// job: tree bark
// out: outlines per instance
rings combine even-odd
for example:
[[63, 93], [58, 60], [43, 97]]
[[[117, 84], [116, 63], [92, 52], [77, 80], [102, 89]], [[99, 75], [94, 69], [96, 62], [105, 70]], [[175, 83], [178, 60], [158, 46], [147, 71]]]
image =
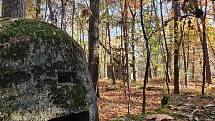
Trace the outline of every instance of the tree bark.
[[2, 0], [2, 17], [4, 18], [8, 17], [9, 18], [24, 17], [25, 11], [24, 6], [24, 2], [25, 4], [24, 0]]
[[202, 96], [203, 95], [205, 94], [204, 90], [205, 86], [205, 82], [207, 81], [209, 85], [212, 81], [211, 80], [211, 71], [210, 67], [209, 58], [207, 44], [207, 40], [206, 27], [206, 23], [205, 19], [206, 21], [207, 7], [207, 0], [205, 0], [205, 10], [204, 15], [201, 19], [202, 29], [203, 30], [202, 33], [202, 40], [203, 56], [203, 71], [202, 75], [203, 75], [202, 92]]
[[179, 1], [173, 1], [174, 17], [174, 94], [178, 94], [180, 93], [179, 84], [179, 51], [180, 53], [179, 49], [180, 43], [179, 45], [178, 26], [178, 18], [180, 13], [179, 6]]
[[52, 24], [57, 25], [57, 21], [56, 12], [54, 9], [54, 4], [56, 3], [50, 0], [46, 1], [48, 2], [47, 5], [48, 5], [49, 13], [49, 19], [50, 19]]
[[[195, 61], [196, 60], [192, 59], [192, 81], [195, 77]], [[195, 47], [193, 47], [193, 51], [192, 54], [195, 58]]]
[[162, 1], [160, 0], [160, 6], [161, 14], [160, 12], [161, 16], [161, 20], [162, 26], [163, 37], [165, 46], [166, 54], [166, 60], [165, 69], [166, 67], [165, 74], [165, 81], [167, 88], [168, 95], [170, 92], [169, 86], [168, 82], [170, 81], [169, 74], [169, 56], [170, 58], [169, 49], [167, 43], [166, 35], [164, 26], [163, 13], [163, 9], [162, 11], [163, 8]]
[[[184, 40], [182, 43], [183, 54], [183, 58], [184, 64], [183, 62], [184, 66], [184, 74], [185, 82], [185, 86], [188, 86], [188, 82], [187, 69], [187, 63], [188, 63], [186, 59], [187, 59], [185, 49]], [[189, 50], [188, 51], [189, 53]]]
[[94, 85], [95, 90], [97, 90], [98, 79], [99, 75], [98, 75], [99, 57], [99, 31], [98, 27], [99, 23], [99, 0], [90, 0], [90, 9], [92, 13], [89, 20], [89, 25], [88, 42], [88, 48], [89, 52], [88, 61], [88, 68], [91, 75], [92, 80]]
[[[202, 40], [203, 56], [203, 61], [204, 61], [206, 62], [202, 62], [206, 64], [202, 66], [205, 66], [202, 68], [205, 68], [206, 74], [207, 75], [203, 74], [204, 77], [204, 75], [206, 76], [206, 80], [208, 84], [211, 84], [212, 83], [211, 78], [211, 71], [210, 67], [209, 54], [207, 44], [207, 40], [206, 27], [205, 23], [206, 17], [207, 4], [206, 2], [205, 8], [205, 12], [203, 17], [201, 21], [202, 25], [202, 30], [203, 28], [202, 35]], [[207, 3], [207, 0], [206, 1]]]
[[140, 12], [141, 10], [140, 14], [141, 20], [141, 25], [144, 38], [145, 42], [147, 57], [146, 63], [145, 74], [143, 84], [144, 84], [143, 87], [143, 98], [142, 109], [142, 113], [145, 113], [146, 109], [146, 85], [148, 81], [149, 72], [150, 64], [150, 52], [148, 39], [146, 33], [144, 22], [143, 19], [144, 21], [143, 14], [143, 0], [140, 0], [140, 7], [141, 5], [140, 10], [141, 8]]
[[62, 6], [61, 11], [61, 29], [65, 31], [66, 31], [66, 27], [65, 14], [66, 1], [65, 0], [61, 0], [61, 8]]
[[72, 22], [71, 25], [72, 23], [71, 27], [72, 33], [71, 32], [71, 37], [74, 38], [74, 23], [75, 9], [75, 1], [73, 0], [72, 3], [72, 19], [71, 17]]
[[135, 11], [133, 12], [131, 7], [129, 6], [130, 11], [132, 16], [132, 24], [131, 35], [132, 33], [131, 37], [132, 41], [131, 45], [132, 51], [132, 64], [133, 74], [132, 72], [133, 76], [133, 81], [136, 81], [136, 71], [137, 73], [136, 69], [136, 65], [135, 67], [136, 62], [135, 51], [135, 25], [136, 13], [138, 12]]
[[40, 13], [41, 15], [41, 0], [36, 0], [36, 18], [38, 19], [42, 19], [39, 17], [41, 17]]
[[129, 97], [128, 102], [128, 116], [130, 113], [130, 100], [131, 98], [130, 95], [131, 97], [130, 92], [130, 85], [131, 83], [129, 77], [129, 60], [128, 56], [129, 52], [128, 47], [129, 43], [128, 38], [128, 30], [127, 26], [128, 14], [128, 2], [129, 1], [125, 0], [124, 7], [123, 22], [123, 35], [124, 39], [125, 55], [125, 75], [126, 73], [125, 78], [126, 83], [127, 81], [128, 95], [128, 99]]
[[[93, 84], [96, 91], [97, 96], [99, 97], [98, 80], [99, 74], [98, 76], [99, 66], [99, 27], [99, 2], [101, 1], [97, 0], [90, 0], [90, 9], [92, 13], [92, 14], [89, 19], [89, 25], [88, 42], [88, 48], [89, 52], [88, 59], [88, 69], [90, 73]], [[97, 121], [99, 120], [99, 116], [97, 111], [97, 119], [96, 119]]]
[[108, 39], [109, 48], [110, 58], [110, 62], [111, 70], [112, 84], [115, 85], [116, 83], [115, 74], [114, 69], [113, 56], [111, 44], [111, 36], [110, 27], [109, 23], [110, 24], [108, 19], [108, 23], [105, 25], [107, 25]]

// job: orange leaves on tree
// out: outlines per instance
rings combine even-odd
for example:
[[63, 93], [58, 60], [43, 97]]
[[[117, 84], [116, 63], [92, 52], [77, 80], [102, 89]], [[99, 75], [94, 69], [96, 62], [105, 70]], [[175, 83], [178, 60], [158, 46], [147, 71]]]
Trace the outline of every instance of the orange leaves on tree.
[[137, 9], [141, 8], [140, 7], [139, 1], [137, 0], [129, 0], [128, 2], [130, 7], [131, 7], [136, 10]]

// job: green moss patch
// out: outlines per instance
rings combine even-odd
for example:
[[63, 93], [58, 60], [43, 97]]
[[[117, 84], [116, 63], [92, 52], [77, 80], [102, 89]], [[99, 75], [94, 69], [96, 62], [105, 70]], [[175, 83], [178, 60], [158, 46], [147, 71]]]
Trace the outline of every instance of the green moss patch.
[[0, 37], [4, 37], [2, 38], [9, 37], [30, 37], [34, 39], [42, 38], [43, 39], [50, 39], [59, 40], [63, 40], [66, 42], [70, 42], [71, 39], [69, 35], [65, 32], [55, 26], [45, 22], [41, 21], [34, 20], [28, 19], [16, 19], [18, 20], [8, 21], [3, 21], [3, 25], [1, 30]]

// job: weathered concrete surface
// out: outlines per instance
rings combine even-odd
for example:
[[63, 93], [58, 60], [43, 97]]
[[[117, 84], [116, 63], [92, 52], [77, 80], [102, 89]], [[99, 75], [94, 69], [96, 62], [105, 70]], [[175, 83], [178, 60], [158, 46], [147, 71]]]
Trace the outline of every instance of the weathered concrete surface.
[[78, 113], [84, 111], [89, 111], [91, 121], [95, 121], [95, 112], [97, 111], [96, 104], [96, 97], [87, 67], [83, 51], [79, 45], [63, 31], [56, 27], [47, 23], [33, 20], [18, 19], [16, 20], [9, 20], [1, 22], [0, 39], [0, 120], [37, 120], [35, 121], [43, 120], [47, 120], [61, 116], [69, 115], [73, 113]]

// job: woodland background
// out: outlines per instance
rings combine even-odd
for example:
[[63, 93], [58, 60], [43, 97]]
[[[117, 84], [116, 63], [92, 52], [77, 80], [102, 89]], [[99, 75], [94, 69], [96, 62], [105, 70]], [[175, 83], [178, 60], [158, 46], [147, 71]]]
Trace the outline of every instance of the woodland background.
[[[12, 4], [11, 0], [2, 0], [2, 7], [6, 7], [11, 3], [14, 7], [18, 4], [22, 4], [24, 12], [15, 17], [22, 17], [41, 20], [54, 24], [65, 31], [81, 45], [85, 52], [94, 86], [97, 91], [99, 103], [99, 108], [102, 120], [107, 118], [109, 112], [111, 118], [114, 116], [124, 116], [125, 114], [144, 113], [148, 110], [156, 108], [150, 108], [153, 103], [153, 99], [159, 101], [155, 103], [158, 105], [163, 96], [169, 94], [178, 94], [191, 93], [197, 95], [207, 95], [214, 96], [215, 92], [214, 78], [215, 74], [215, 40], [215, 4], [214, 0], [99, 0], [26, 0]], [[112, 114], [115, 102], [119, 101], [124, 98], [124, 107]], [[7, 13], [0, 11], [3, 20], [7, 17]], [[150, 87], [154, 91], [155, 95], [150, 95]], [[105, 106], [107, 106], [108, 110], [104, 110]], [[133, 106], [138, 103], [137, 107]], [[108, 102], [113, 99], [113, 102]]]

